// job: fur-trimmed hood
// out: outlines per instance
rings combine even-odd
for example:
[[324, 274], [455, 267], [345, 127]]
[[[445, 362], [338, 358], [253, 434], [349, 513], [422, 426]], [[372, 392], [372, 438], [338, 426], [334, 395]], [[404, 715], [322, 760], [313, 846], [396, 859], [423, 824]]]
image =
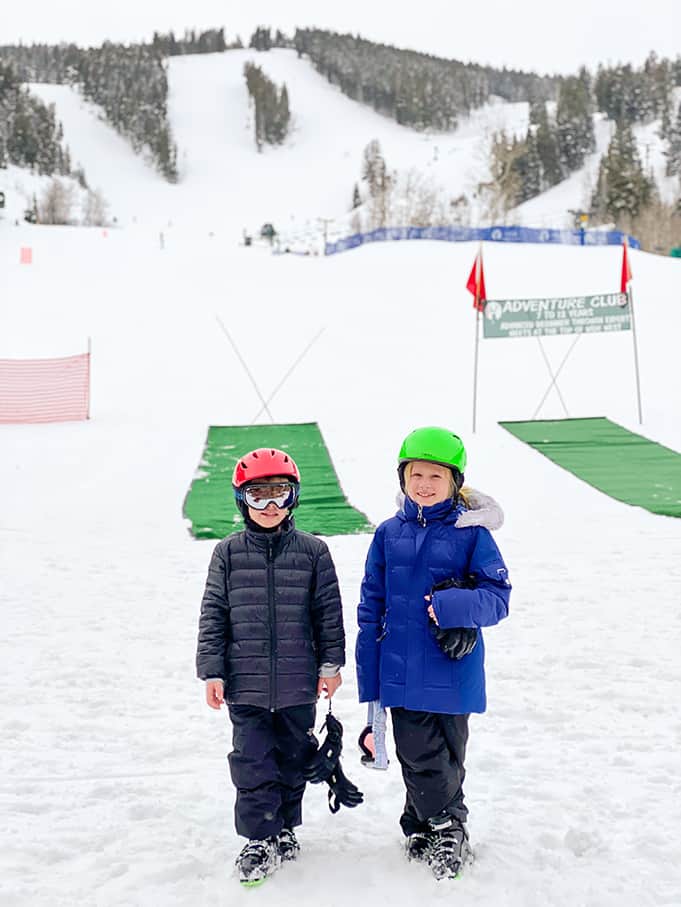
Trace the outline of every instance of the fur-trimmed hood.
[[[457, 528], [473, 526], [481, 526], [491, 531], [501, 528], [504, 522], [504, 511], [494, 498], [470, 487], [465, 486], [463, 492], [468, 503], [467, 508], [461, 512], [455, 524]], [[399, 492], [396, 499], [397, 506], [401, 509], [405, 506], [405, 493]]]

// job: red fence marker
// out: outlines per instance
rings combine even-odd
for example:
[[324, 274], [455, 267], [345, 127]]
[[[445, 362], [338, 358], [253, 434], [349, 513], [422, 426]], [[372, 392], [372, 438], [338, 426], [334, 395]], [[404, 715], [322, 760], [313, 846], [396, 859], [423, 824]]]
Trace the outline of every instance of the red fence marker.
[[90, 353], [55, 359], [17, 360], [0, 359], [0, 424], [15, 423], [20, 424], [85, 420], [89, 418], [90, 376]]

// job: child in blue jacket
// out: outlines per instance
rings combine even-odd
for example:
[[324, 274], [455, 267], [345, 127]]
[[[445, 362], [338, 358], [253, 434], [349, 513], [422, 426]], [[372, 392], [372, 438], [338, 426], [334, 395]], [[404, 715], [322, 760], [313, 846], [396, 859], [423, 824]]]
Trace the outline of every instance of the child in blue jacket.
[[396, 750], [406, 788], [406, 801], [400, 824], [406, 837], [407, 858], [427, 862], [436, 878], [455, 877], [470, 853], [463, 790], [469, 713], [486, 711], [483, 628], [494, 625], [507, 616], [511, 588], [503, 559], [488, 529], [480, 524], [461, 492], [467, 455], [460, 438], [443, 428], [420, 428], [406, 438], [400, 450], [398, 472], [405, 498], [402, 510], [378, 527], [368, 553], [358, 612], [359, 630], [356, 655], [360, 702], [375, 702], [390, 708]]

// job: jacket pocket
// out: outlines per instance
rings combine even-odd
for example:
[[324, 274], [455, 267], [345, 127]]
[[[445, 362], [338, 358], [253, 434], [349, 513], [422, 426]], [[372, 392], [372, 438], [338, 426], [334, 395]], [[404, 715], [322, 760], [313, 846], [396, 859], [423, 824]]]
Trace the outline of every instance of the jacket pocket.
[[441, 651], [434, 637], [431, 636], [430, 640], [426, 644], [424, 675], [424, 685], [427, 687], [451, 687], [454, 681], [453, 667], [454, 662]]

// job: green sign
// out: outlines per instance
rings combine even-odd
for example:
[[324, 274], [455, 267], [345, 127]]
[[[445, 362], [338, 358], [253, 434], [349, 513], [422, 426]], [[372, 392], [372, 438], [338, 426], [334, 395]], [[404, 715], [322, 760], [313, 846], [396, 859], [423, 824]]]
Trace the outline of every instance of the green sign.
[[513, 337], [530, 337], [627, 330], [631, 329], [630, 305], [626, 294], [615, 293], [588, 296], [530, 299], [488, 300], [485, 305], [483, 321], [485, 338]]

